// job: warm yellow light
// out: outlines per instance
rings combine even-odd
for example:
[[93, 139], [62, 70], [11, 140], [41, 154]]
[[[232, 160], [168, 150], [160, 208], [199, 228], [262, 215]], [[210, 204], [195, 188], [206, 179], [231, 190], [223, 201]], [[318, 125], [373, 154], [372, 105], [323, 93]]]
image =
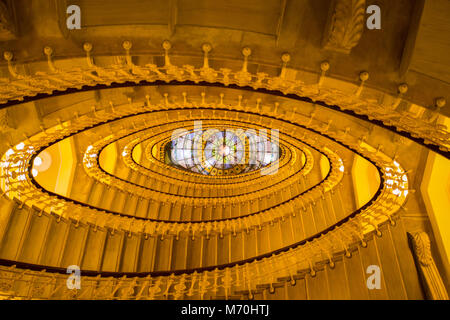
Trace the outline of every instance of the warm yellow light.
[[33, 162], [33, 165], [36, 167], [38, 167], [42, 165], [42, 160], [39, 156], [35, 158]]
[[38, 175], [38, 171], [36, 169], [32, 169], [32, 173], [33, 177], [36, 177]]
[[25, 146], [26, 145], [22, 142], [20, 142], [16, 147], [17, 150], [23, 150]]
[[13, 153], [14, 155], [14, 150], [13, 149], [9, 149], [8, 151], [7, 149], [6, 156], [8, 157], [12, 155]]
[[37, 172], [43, 172], [49, 169], [52, 163], [52, 158], [49, 152], [45, 151], [43, 151], [36, 157], [35, 158], [33, 162], [33, 168], [37, 170], [39, 171]]

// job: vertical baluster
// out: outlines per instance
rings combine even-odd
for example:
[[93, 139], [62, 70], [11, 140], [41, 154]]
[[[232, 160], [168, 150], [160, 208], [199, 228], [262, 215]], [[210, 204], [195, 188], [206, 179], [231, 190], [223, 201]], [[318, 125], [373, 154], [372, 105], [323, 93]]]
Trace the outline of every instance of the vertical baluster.
[[369, 73], [365, 71], [364, 71], [360, 73], [359, 78], [361, 82], [355, 94], [356, 97], [359, 97], [361, 94], [364, 87], [365, 83], [369, 78]]
[[323, 83], [326, 78], [326, 72], [329, 70], [330, 66], [329, 62], [327, 61], [323, 61], [320, 66], [321, 70], [321, 74], [319, 78], [318, 85], [319, 89], [323, 84]]
[[49, 68], [52, 71], [50, 72], [55, 72], [57, 71], [52, 60], [53, 49], [50, 47], [46, 46], [44, 49], [44, 52], [47, 57], [47, 60]]

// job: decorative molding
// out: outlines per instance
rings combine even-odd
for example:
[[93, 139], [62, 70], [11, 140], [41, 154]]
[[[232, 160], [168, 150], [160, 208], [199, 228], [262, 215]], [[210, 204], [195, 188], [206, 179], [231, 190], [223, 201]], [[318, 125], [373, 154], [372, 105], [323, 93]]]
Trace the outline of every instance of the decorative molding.
[[[395, 104], [388, 105], [372, 100], [368, 100], [361, 96], [368, 73], [363, 71], [360, 75], [360, 83], [355, 93], [349, 93], [325, 84], [323, 80], [328, 66], [324, 63], [321, 78], [318, 83], [307, 84], [301, 79], [287, 77], [287, 64], [290, 58], [289, 54], [282, 54], [282, 69], [278, 75], [259, 72], [255, 74], [248, 71], [249, 56], [252, 52], [250, 48], [244, 48], [242, 52], [244, 57], [241, 69], [237, 71], [227, 68], [214, 69], [209, 66], [208, 57], [211, 46], [207, 45], [203, 47], [204, 53], [204, 62], [202, 67], [186, 64], [178, 67], [170, 62], [170, 53], [171, 45], [168, 40], [163, 43], [165, 64], [159, 67], [155, 64], [137, 65], [132, 62], [131, 43], [125, 40], [125, 56], [117, 56], [111, 65], [100, 66], [95, 64], [91, 53], [92, 45], [86, 42], [83, 47], [86, 53], [86, 67], [57, 69], [52, 55], [52, 48], [46, 47], [44, 52], [48, 63], [48, 70], [42, 70], [33, 74], [18, 74], [13, 52], [4, 51], [4, 58], [7, 62], [9, 77], [0, 77], [0, 108], [20, 103], [25, 100], [29, 101], [59, 91], [63, 92], [72, 89], [81, 91], [83, 87], [90, 88], [100, 85], [112, 86], [119, 85], [140, 85], [162, 81], [166, 82], [175, 81], [181, 82], [185, 81], [217, 83], [227, 86], [251, 87], [255, 90], [277, 91], [286, 95], [290, 94], [301, 98], [305, 98], [338, 108], [342, 111], [358, 116], [366, 116], [370, 121], [374, 120], [398, 132], [406, 132], [411, 139], [439, 153], [448, 158], [450, 151], [450, 133], [445, 125], [435, 123], [433, 119], [415, 115], [401, 110], [397, 110], [396, 106], [402, 101], [402, 96], [398, 95]], [[294, 73], [298, 70], [288, 69]], [[420, 105], [415, 108], [424, 109]]]
[[351, 49], [357, 45], [362, 35], [364, 27], [366, 0], [336, 0], [332, 5], [325, 34], [324, 43], [324, 49], [346, 54], [350, 53]]
[[424, 232], [417, 232], [415, 233], [408, 233], [408, 237], [412, 246], [414, 257], [416, 262], [416, 266], [421, 276], [428, 299], [435, 300], [450, 300], [444, 284], [435, 263], [431, 253], [431, 246], [429, 236]]
[[415, 252], [419, 262], [424, 266], [428, 266], [433, 263], [433, 260], [431, 254], [430, 239], [429, 241], [428, 235], [424, 232], [413, 233], [413, 244]]

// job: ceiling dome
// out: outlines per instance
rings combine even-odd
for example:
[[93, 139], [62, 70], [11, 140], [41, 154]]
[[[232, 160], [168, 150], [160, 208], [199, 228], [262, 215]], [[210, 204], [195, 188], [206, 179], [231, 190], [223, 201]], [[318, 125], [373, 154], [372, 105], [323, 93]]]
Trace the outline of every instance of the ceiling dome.
[[244, 128], [211, 128], [207, 129], [192, 131], [172, 138], [165, 147], [170, 164], [195, 172], [206, 175], [226, 175], [243, 173], [259, 169], [268, 165], [273, 162], [278, 160], [280, 147], [279, 148], [278, 140], [274, 142], [263, 136], [257, 134], [255, 130], [247, 130]]

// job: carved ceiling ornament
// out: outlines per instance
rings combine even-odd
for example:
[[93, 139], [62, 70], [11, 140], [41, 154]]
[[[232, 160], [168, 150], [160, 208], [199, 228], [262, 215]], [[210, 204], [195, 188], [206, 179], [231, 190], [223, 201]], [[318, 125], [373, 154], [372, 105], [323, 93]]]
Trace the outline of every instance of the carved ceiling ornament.
[[413, 247], [419, 262], [424, 266], [426, 266], [430, 265], [433, 261], [431, 254], [430, 240], [429, 239], [428, 235], [424, 232], [419, 232], [412, 234], [413, 238]]
[[325, 49], [342, 53], [349, 54], [352, 48], [357, 45], [362, 35], [364, 27], [366, 0], [335, 0], [332, 5], [327, 27], [325, 32], [324, 45]]
[[408, 237], [412, 245], [413, 253], [416, 261], [416, 265], [421, 277], [426, 294], [428, 299], [435, 300], [448, 300], [449, 298], [446, 288], [440, 275], [431, 253], [430, 239], [426, 232], [417, 232], [413, 233], [408, 233]]

